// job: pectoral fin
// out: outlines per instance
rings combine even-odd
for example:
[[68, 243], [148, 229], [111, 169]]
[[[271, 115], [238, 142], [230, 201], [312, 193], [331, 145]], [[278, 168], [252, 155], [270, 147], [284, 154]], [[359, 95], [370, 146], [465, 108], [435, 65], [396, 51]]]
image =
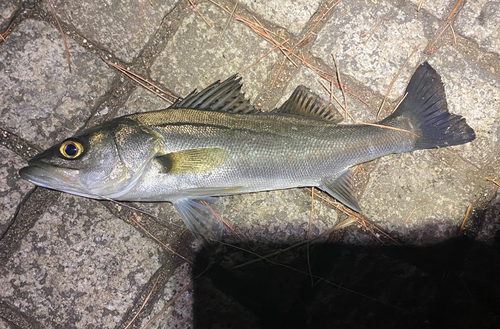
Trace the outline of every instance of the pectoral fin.
[[228, 151], [221, 148], [204, 148], [200, 149], [192, 149], [170, 153], [154, 158], [161, 166], [162, 172], [171, 174], [192, 173], [205, 173], [213, 171], [223, 164], [226, 160]]
[[355, 195], [352, 189], [352, 172], [347, 168], [337, 179], [327, 180], [319, 186], [322, 190], [326, 192], [339, 201], [356, 212], [360, 212], [359, 204]]

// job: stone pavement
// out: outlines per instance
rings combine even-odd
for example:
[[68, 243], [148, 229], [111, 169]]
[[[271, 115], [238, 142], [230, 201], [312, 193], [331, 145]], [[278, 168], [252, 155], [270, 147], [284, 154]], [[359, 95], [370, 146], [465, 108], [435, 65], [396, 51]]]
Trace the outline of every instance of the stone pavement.
[[[170, 104], [137, 85], [105, 62], [117, 63], [182, 98], [191, 91], [241, 71], [247, 98], [267, 111], [284, 102], [298, 84], [304, 84], [326, 99], [330, 97], [321, 84], [330, 87], [310, 66], [335, 76], [334, 54], [338, 62], [341, 78], [350, 93], [346, 94], [347, 107], [356, 120], [372, 122], [393, 78], [417, 45], [417, 49], [394, 84], [380, 115], [384, 117], [395, 106], [416, 66], [426, 60], [438, 71], [444, 82], [450, 110], [465, 117], [478, 138], [468, 145], [388, 156], [361, 166], [354, 179], [363, 216], [403, 244], [420, 245], [441, 242], [456, 235], [469, 204], [473, 204], [463, 233], [482, 241], [491, 241], [500, 226], [498, 216], [485, 216], [485, 210], [499, 188], [484, 177], [500, 179], [500, 5], [500, 1], [478, 0], [461, 2], [450, 21], [457, 0], [424, 1], [421, 10], [417, 11], [418, 0], [344, 0], [333, 6], [333, 2], [316, 0], [239, 1], [235, 14], [268, 29], [279, 44], [286, 40], [289, 49], [314, 28], [313, 32], [294, 49], [293, 63], [247, 25], [233, 18], [211, 1], [198, 1], [195, 8], [187, 1], [77, 1], [51, 0], [67, 40], [73, 70], [69, 73], [63, 40], [46, 1], [3, 0], [0, 6], [0, 32], [10, 31], [0, 45], [0, 328], [124, 328], [134, 318], [131, 328], [141, 328], [166, 305], [166, 309], [148, 328], [189, 328], [193, 326], [193, 292], [190, 288], [171, 305], [167, 303], [192, 281], [190, 264], [199, 248], [169, 203], [132, 204], [159, 217], [154, 219], [127, 207], [35, 187], [19, 178], [18, 170], [39, 151], [86, 128], [121, 115], [165, 108]], [[311, 190], [305, 188], [226, 197], [221, 200], [221, 214], [246, 241], [289, 244], [306, 239], [311, 207]], [[315, 197], [311, 233], [316, 236], [350, 217]], [[358, 223], [336, 232], [332, 239], [354, 245], [390, 243], [388, 239]], [[232, 10], [237, 2], [222, 0], [217, 3]], [[337, 99], [344, 100], [340, 90], [333, 90]], [[304, 65], [298, 58], [305, 58], [310, 65]]]

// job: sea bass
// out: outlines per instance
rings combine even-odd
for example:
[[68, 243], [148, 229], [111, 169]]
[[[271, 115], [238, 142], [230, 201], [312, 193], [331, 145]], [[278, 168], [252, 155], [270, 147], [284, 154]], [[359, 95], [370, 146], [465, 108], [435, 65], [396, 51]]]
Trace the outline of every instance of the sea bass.
[[129, 115], [120, 117], [90, 129], [53, 146], [30, 160], [28, 166], [20, 170], [21, 177], [37, 185], [89, 198], [124, 201], [168, 201], [172, 203], [191, 232], [197, 236], [206, 234], [207, 204], [196, 202], [218, 196], [308, 186], [318, 187], [353, 210], [360, 212], [360, 208], [351, 187], [350, 167], [388, 154], [463, 144], [475, 139], [475, 132], [462, 117], [448, 113], [444, 88], [439, 74], [426, 62], [419, 66], [408, 84], [405, 98], [394, 112], [375, 126], [355, 124], [343, 125], [335, 122], [326, 102], [303, 86], [299, 86], [281, 107], [266, 113], [257, 111], [241, 93], [240, 77], [234, 76], [223, 82], [218, 81], [201, 91], [194, 91], [181, 101], [164, 110]]

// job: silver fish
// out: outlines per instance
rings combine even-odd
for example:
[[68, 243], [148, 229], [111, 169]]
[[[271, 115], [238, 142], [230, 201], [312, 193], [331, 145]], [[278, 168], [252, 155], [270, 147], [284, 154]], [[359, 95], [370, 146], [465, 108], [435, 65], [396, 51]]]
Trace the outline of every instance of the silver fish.
[[246, 100], [241, 92], [240, 78], [234, 76], [223, 82], [216, 82], [200, 92], [194, 91], [183, 100], [164, 110], [123, 116], [90, 129], [53, 146], [29, 161], [29, 166], [20, 170], [21, 177], [37, 185], [89, 198], [125, 201], [170, 201], [194, 235], [206, 235], [206, 207], [196, 201], [209, 199], [216, 196], [307, 186], [318, 187], [358, 213], [360, 208], [351, 187], [351, 166], [393, 153], [398, 153], [463, 144], [474, 140], [475, 133], [462, 117], [448, 113], [444, 88], [439, 75], [427, 62], [417, 68], [406, 89], [407, 95], [395, 112], [377, 124], [385, 127], [362, 125], [342, 125], [335, 122], [326, 102], [300, 85], [284, 104], [271, 112], [260, 113]]

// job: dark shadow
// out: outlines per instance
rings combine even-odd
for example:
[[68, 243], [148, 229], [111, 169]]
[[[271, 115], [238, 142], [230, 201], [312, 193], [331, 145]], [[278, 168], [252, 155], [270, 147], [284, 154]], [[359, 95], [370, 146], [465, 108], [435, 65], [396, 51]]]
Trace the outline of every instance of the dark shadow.
[[251, 249], [259, 255], [265, 255], [289, 247], [285, 245], [265, 245], [250, 242], [234, 246], [215, 244], [197, 254], [194, 278], [194, 329], [221, 328], [415, 328], [500, 328], [500, 230], [490, 245], [464, 237], [451, 239], [439, 244], [421, 247], [409, 246], [363, 246], [329, 243], [311, 244], [309, 250], [310, 267], [313, 278], [309, 275], [306, 246], [297, 247], [270, 258], [242, 266], [237, 266], [258, 257], [242, 249]]

